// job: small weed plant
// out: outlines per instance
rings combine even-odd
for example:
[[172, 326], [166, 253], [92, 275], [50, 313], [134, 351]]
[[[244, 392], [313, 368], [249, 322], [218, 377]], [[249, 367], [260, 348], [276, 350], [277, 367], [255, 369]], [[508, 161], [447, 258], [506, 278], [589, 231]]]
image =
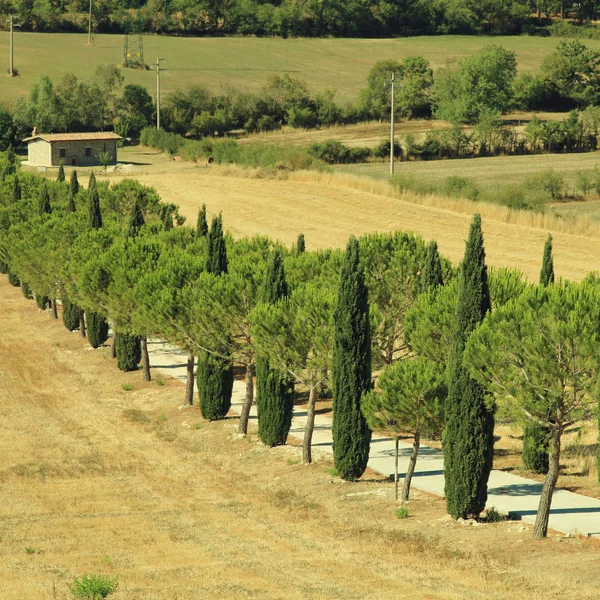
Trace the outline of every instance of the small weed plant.
[[123, 383], [122, 385], [122, 389], [125, 391], [130, 391], [134, 389], [134, 384], [130, 383]]
[[499, 512], [495, 507], [491, 507], [487, 512], [484, 521], [488, 523], [495, 523], [499, 522], [504, 521], [506, 517]]
[[81, 578], [75, 578], [73, 584], [69, 587], [74, 598], [82, 600], [101, 600], [107, 597], [114, 592], [115, 592], [118, 586], [118, 578], [102, 575], [85, 575]]
[[398, 519], [405, 519], [409, 516], [409, 512], [407, 507], [405, 506], [401, 506], [395, 510], [395, 514]]
[[166, 382], [165, 383], [165, 379], [160, 375], [157, 375], [155, 379], [156, 382], [158, 386], [164, 386]]

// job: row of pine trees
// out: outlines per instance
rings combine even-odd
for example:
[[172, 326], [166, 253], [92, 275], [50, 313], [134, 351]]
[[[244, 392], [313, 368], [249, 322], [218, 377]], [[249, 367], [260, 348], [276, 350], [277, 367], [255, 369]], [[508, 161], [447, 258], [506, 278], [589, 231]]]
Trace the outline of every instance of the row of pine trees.
[[[213, 217], [209, 228], [206, 207], [202, 205], [195, 228], [184, 227], [175, 206], [162, 204], [154, 191], [129, 181], [110, 187], [91, 176], [87, 190], [80, 188], [75, 170], [67, 183], [62, 168], [55, 183], [2, 166], [0, 188], [0, 266], [12, 285], [21, 285], [25, 297], [34, 297], [40, 308], [50, 307], [57, 318], [57, 298], [61, 300], [64, 325], [71, 331], [78, 329], [95, 349], [106, 343], [113, 329], [112, 352], [120, 369], [130, 372], [142, 364], [145, 381], [151, 380], [147, 338], [157, 335], [188, 352], [185, 404], [192, 406], [196, 384], [201, 414], [208, 420], [222, 420], [230, 411], [235, 367], [244, 369], [246, 393], [239, 420], [239, 432], [245, 435], [256, 388], [259, 438], [268, 446], [285, 444], [290, 430], [298, 383], [308, 391], [303, 460], [310, 463], [316, 403], [324, 394], [333, 394], [334, 467], [342, 479], [357, 480], [367, 468], [372, 429], [395, 433], [397, 452], [399, 435], [413, 437], [413, 450], [401, 498], [407, 499], [422, 437], [442, 435], [448, 512], [455, 517], [478, 517], [485, 508], [488, 480], [493, 460], [495, 402], [490, 402], [490, 389], [472, 366], [470, 345], [488, 315], [510, 311], [530, 289], [517, 271], [487, 271], [480, 216], [473, 218], [463, 261], [457, 270], [439, 255], [435, 242], [425, 244], [420, 238], [400, 232], [351, 237], [345, 251], [308, 252], [301, 234], [292, 250], [261, 236], [236, 240], [224, 232], [221, 214]], [[528, 467], [539, 472], [548, 472], [554, 421], [539, 419], [525, 427], [524, 458]], [[554, 284], [552, 241], [549, 237], [544, 253], [542, 288]], [[537, 529], [539, 536], [546, 535], [549, 503]]]

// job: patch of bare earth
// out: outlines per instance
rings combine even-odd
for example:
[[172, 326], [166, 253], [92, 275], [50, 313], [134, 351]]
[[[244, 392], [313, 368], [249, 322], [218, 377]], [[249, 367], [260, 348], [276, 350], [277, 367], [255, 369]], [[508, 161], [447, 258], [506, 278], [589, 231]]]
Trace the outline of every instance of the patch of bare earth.
[[[86, 572], [119, 575], [117, 599], [287, 598], [425, 598], [430, 599], [597, 598], [600, 546], [592, 540], [555, 538], [539, 543], [531, 542], [531, 530], [510, 522], [470, 527], [443, 522], [444, 501], [415, 492], [408, 520], [395, 519], [391, 484], [373, 475], [354, 485], [330, 477], [331, 460], [321, 460], [308, 467], [299, 464], [300, 449], [295, 446], [269, 450], [257, 443], [255, 433], [244, 439], [235, 439], [235, 418], [212, 424], [202, 421], [197, 407], [180, 411], [183, 386], [175, 382], [142, 384], [140, 373], [120, 374], [106, 349], [90, 350], [85, 341], [39, 310], [0, 275], [0, 402], [2, 418], [0, 485], [0, 596], [3, 600], [68, 599], [68, 582]], [[124, 391], [123, 384], [134, 384], [131, 391]]]

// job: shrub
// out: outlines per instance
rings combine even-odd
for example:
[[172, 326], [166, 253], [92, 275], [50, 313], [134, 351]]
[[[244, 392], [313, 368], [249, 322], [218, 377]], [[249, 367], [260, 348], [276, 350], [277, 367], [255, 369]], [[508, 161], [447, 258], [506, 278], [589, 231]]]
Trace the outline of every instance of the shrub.
[[62, 300], [63, 314], [63, 322], [65, 326], [69, 331], [73, 331], [79, 328], [80, 322], [80, 311], [79, 307], [72, 303], [64, 296]]
[[23, 296], [27, 299], [33, 299], [33, 295], [30, 287], [28, 283], [24, 282], [23, 281], [21, 285]]
[[19, 287], [20, 285], [20, 281], [17, 275], [9, 269], [8, 272], [8, 280], [11, 285], [15, 287]]
[[549, 169], [543, 172], [528, 177], [525, 181], [525, 187], [530, 190], [542, 190], [545, 192], [554, 200], [563, 198], [565, 194], [565, 185], [564, 178], [561, 174], [557, 173], [552, 169]]
[[75, 598], [83, 600], [100, 600], [105, 598], [117, 590], [118, 584], [118, 578], [102, 575], [84, 575], [81, 579], [75, 578], [70, 587], [71, 592]]
[[109, 328], [106, 319], [100, 314], [89, 311], [86, 312], [87, 322], [87, 335], [90, 345], [94, 348], [98, 348], [107, 341]]
[[[390, 139], [384, 139], [374, 148], [372, 150], [372, 156], [378, 158], [386, 158], [390, 156]], [[401, 145], [395, 140], [394, 143], [394, 155], [397, 160], [401, 160], [403, 156], [403, 150]]]
[[409, 512], [407, 507], [405, 506], [400, 506], [402, 507], [397, 508], [395, 512], [396, 517], [399, 519], [404, 519], [408, 517], [409, 516]]
[[479, 196], [479, 191], [473, 183], [468, 178], [457, 176], [451, 176], [445, 179], [445, 192], [448, 196], [455, 197], [463, 197], [472, 200], [476, 200]]
[[43, 295], [35, 294], [35, 300], [38, 307], [42, 310], [46, 310], [50, 302], [49, 298], [48, 297]]
[[487, 510], [486, 515], [484, 521], [488, 523], [495, 523], [504, 521], [507, 518], [499, 512], [495, 507], [491, 507], [491, 508]]

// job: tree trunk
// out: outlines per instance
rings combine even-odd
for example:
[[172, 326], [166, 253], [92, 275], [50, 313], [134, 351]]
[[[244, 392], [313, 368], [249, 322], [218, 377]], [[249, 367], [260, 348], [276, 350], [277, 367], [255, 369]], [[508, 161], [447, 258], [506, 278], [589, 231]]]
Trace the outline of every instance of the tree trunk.
[[405, 477], [402, 492], [402, 501], [404, 502], [408, 501], [409, 497], [411, 481], [414, 473], [418, 455], [420, 444], [420, 433], [415, 433], [413, 443], [413, 447], [409, 462], [408, 468]]
[[239, 424], [238, 433], [246, 436], [248, 429], [248, 424], [250, 412], [253, 401], [254, 392], [252, 363], [246, 366], [245, 382], [246, 384], [246, 393], [244, 402], [240, 416], [240, 420]]
[[81, 308], [79, 312], [80, 333], [81, 337], [86, 338], [85, 312]]
[[307, 420], [303, 443], [303, 462], [309, 465], [312, 461], [312, 457], [311, 450], [315, 416], [316, 392], [316, 386], [311, 385], [309, 394], [309, 398], [307, 408]]
[[193, 406], [194, 382], [194, 353], [191, 351], [188, 352], [187, 367], [186, 390], [185, 399], [184, 406]]
[[113, 325], [113, 337], [111, 347], [111, 355], [113, 359], [115, 359], [117, 355], [116, 348], [117, 341], [116, 332]]
[[143, 381], [147, 382], [151, 381], [150, 363], [149, 359], [147, 343], [147, 338], [144, 336], [142, 336], [141, 341], [142, 355], [143, 377]]
[[560, 453], [561, 438], [562, 432], [554, 430], [552, 435], [549, 459], [549, 469], [544, 481], [537, 514], [534, 526], [533, 533], [534, 540], [541, 539], [547, 536], [549, 516], [553, 494], [559, 475]]
[[398, 501], [398, 468], [399, 442], [399, 438], [396, 434], [395, 441], [395, 469], [394, 473], [395, 493], [395, 500]]
[[55, 298], [51, 299], [51, 304], [52, 316], [54, 319], [58, 319], [57, 302]]

